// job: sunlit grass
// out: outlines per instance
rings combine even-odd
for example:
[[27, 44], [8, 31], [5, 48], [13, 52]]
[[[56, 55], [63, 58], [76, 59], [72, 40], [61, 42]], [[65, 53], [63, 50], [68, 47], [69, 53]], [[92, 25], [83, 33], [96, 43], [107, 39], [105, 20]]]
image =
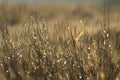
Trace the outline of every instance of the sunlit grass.
[[29, 80], [62, 80], [62, 79], [69, 80], [89, 80], [93, 79], [98, 80], [98, 79], [105, 80], [112, 80], [116, 79], [119, 74], [120, 65], [119, 64], [120, 60], [119, 55], [120, 44], [119, 40], [120, 32], [109, 29], [111, 30], [106, 30], [104, 29], [92, 34], [88, 32], [82, 20], [80, 21], [80, 25], [78, 26], [81, 26], [82, 30], [80, 34], [76, 35], [76, 29], [67, 26], [67, 25], [60, 23], [56, 24], [52, 35], [49, 35], [48, 28], [49, 26], [45, 20], [41, 20], [39, 23], [35, 21], [33, 21], [24, 25], [24, 28], [20, 31], [16, 32], [14, 35], [10, 35], [8, 29], [6, 25], [1, 25], [2, 39], [3, 39], [2, 44], [3, 55], [1, 58], [1, 70], [4, 75], [4, 76], [7, 80], [11, 79], [20, 80], [24, 79]]
[[[22, 13], [19, 14], [20, 19], [21, 18], [19, 23], [12, 25], [6, 21], [1, 21], [0, 26], [0, 33], [1, 31], [0, 40], [1, 43], [0, 48], [0, 79], [5, 78], [5, 80], [119, 80], [120, 78], [120, 39], [119, 20], [116, 20], [115, 23], [111, 21], [109, 24], [107, 24], [108, 20], [106, 19], [108, 14], [108, 13], [104, 15], [100, 15], [99, 13], [90, 12], [89, 13], [90, 9], [85, 9], [81, 6], [74, 7], [73, 9], [63, 10], [58, 5], [56, 9], [51, 10], [50, 8], [46, 7], [41, 7], [41, 13], [37, 12], [32, 9], [23, 9]], [[103, 20], [99, 19], [98, 16], [106, 18]], [[55, 18], [55, 12], [57, 12], [57, 18]], [[64, 18], [63, 16], [61, 20], [61, 15], [62, 15], [64, 14]], [[60, 9], [61, 13], [58, 13]], [[2, 16], [4, 20], [4, 18], [6, 16]], [[14, 15], [15, 17], [14, 18], [16, 19], [16, 15]], [[75, 16], [79, 18], [77, 18], [73, 17]], [[83, 19], [79, 21], [78, 19]], [[114, 17], [113, 14], [112, 17]], [[65, 18], [67, 17], [68, 19]]]

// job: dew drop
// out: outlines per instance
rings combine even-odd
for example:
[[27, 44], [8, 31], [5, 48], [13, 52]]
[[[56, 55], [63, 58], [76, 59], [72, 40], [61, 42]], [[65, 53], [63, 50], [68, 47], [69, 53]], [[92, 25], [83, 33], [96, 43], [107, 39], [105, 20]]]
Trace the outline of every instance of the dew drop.
[[68, 62], [64, 61], [64, 65]]
[[79, 76], [80, 80], [82, 77], [83, 76]]
[[109, 34], [107, 34], [107, 37], [109, 37]]
[[21, 58], [24, 56], [20, 55], [18, 56]]
[[6, 73], [10, 72], [8, 71], [7, 69]]
[[89, 50], [92, 48], [88, 47]]
[[8, 57], [9, 60], [12, 58]]

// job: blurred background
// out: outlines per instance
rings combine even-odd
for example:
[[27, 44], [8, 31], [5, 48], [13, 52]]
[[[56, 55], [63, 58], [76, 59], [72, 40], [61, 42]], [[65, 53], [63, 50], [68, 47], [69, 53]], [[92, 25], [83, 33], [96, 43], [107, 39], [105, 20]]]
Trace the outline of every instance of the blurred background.
[[112, 27], [114, 27], [119, 24], [120, 11], [119, 6], [119, 0], [0, 0], [0, 23], [5, 23], [9, 26], [11, 30], [14, 30], [14, 28], [19, 28], [21, 24], [24, 24], [28, 22], [30, 17], [31, 16], [35, 18], [35, 20], [40, 20], [44, 18], [44, 19], [48, 20], [49, 24], [50, 27], [54, 25], [56, 22], [61, 21], [65, 22], [67, 25], [67, 23], [71, 25], [79, 26], [79, 20], [83, 20], [86, 26], [91, 27], [96, 27], [100, 26], [103, 21], [104, 16], [104, 6], [107, 5], [109, 16], [109, 20]]

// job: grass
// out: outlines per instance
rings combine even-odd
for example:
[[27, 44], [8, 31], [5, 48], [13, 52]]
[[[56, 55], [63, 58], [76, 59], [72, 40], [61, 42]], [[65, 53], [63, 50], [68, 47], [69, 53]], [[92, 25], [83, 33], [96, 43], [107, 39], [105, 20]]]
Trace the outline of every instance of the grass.
[[50, 27], [48, 24], [49, 20], [43, 19], [37, 20], [34, 16], [30, 18], [29, 17], [28, 23], [22, 25], [22, 29], [17, 31], [17, 29], [12, 35], [9, 31], [8, 26], [9, 25], [1, 23], [0, 26], [2, 41], [2, 51], [0, 59], [0, 70], [1, 76], [7, 80], [119, 80], [120, 78], [120, 31], [115, 28], [108, 28], [108, 20], [106, 12], [104, 16], [105, 18], [102, 24], [101, 22], [101, 29], [94, 32], [89, 32], [84, 23], [84, 21], [80, 20], [79, 26], [80, 30], [78, 30], [78, 28], [71, 26], [73, 25], [65, 24], [68, 22], [62, 21], [64, 22], [60, 22], [60, 21], [55, 24], [51, 34]]
[[[9, 32], [6, 25], [1, 25], [1, 29], [3, 41], [2, 44], [3, 55], [1, 58], [1, 71], [4, 75], [7, 80], [54, 80], [52, 79], [59, 80], [64, 80], [62, 79], [69, 80], [89, 80], [93, 79], [97, 80], [101, 79], [102, 80], [115, 80], [119, 74], [120, 66], [119, 52], [120, 48], [120, 43], [119, 39], [120, 33], [119, 31], [115, 31], [111, 29], [109, 30], [102, 30], [92, 35], [83, 29], [84, 33], [80, 31], [80, 36], [77, 37], [75, 33], [76, 31], [72, 29], [72, 30], [61, 24], [56, 25], [56, 30], [55, 28], [54, 33], [51, 37], [48, 32], [48, 26], [46, 26], [46, 22], [42, 21], [38, 24], [37, 22], [32, 22], [37, 25], [33, 27], [33, 24], [29, 23], [28, 24], [22, 31], [17, 33], [12, 36], [10, 36]], [[84, 27], [82, 21], [80, 21], [83, 27]], [[74, 39], [78, 38], [77, 41]]]

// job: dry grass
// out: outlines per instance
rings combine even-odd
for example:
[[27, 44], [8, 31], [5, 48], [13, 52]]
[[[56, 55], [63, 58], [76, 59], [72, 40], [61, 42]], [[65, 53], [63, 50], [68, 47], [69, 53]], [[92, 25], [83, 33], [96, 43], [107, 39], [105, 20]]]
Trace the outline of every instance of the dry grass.
[[[14, 31], [13, 34], [11, 34], [8, 27], [9, 25], [1, 23], [0, 26], [2, 41], [1, 47], [2, 54], [1, 52], [0, 63], [0, 78], [4, 80], [16, 80], [119, 80], [120, 78], [120, 32], [118, 29], [114, 28], [107, 28], [108, 24], [106, 22], [108, 21], [106, 16], [109, 15], [105, 13], [104, 18], [105, 16], [105, 18], [101, 24], [101, 28], [98, 30], [95, 29], [95, 32], [91, 32], [92, 28], [90, 32], [84, 23], [84, 21], [80, 20], [79, 27], [80, 30], [78, 30], [78, 27], [74, 27], [66, 21], [60, 22], [62, 21], [58, 21], [53, 27], [53, 29], [51, 33], [49, 22], [49, 19], [40, 18], [40, 19], [36, 18], [34, 15], [29, 17], [24, 17], [27, 18], [27, 23], [22, 24], [22, 28], [19, 30]], [[119, 25], [116, 27], [119, 28]]]
[[84, 23], [80, 20], [81, 25], [79, 26], [83, 27], [83, 31], [77, 36], [75, 32], [76, 32], [76, 29], [73, 29], [64, 24], [60, 23], [61, 24], [56, 24], [54, 29], [54, 33], [53, 35], [49, 35], [48, 28], [49, 26], [45, 20], [42, 20], [39, 22], [33, 20], [29, 20], [31, 21], [27, 24], [26, 24], [22, 31], [18, 32], [11, 36], [8, 30], [6, 25], [1, 25], [0, 30], [1, 28], [2, 38], [3, 40], [2, 45], [3, 55], [1, 58], [1, 72], [7, 80], [59, 80], [109, 80], [114, 80], [120, 77], [118, 77], [120, 70], [120, 53], [120, 32], [111, 29], [107, 30], [103, 29], [94, 34], [90, 34], [85, 28]]

